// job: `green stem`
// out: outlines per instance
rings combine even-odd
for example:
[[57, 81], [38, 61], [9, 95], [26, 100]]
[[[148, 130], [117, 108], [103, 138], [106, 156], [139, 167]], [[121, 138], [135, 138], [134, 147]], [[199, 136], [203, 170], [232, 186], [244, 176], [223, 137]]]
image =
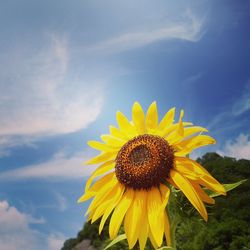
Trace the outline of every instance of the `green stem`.
[[176, 230], [178, 225], [180, 221], [180, 215], [178, 210], [177, 199], [175, 192], [173, 192], [174, 190], [173, 186], [171, 189], [170, 201], [169, 199], [168, 213], [170, 218], [170, 228], [171, 244], [171, 248], [172, 246], [173, 250], [176, 250]]
[[175, 218], [171, 224], [170, 234], [171, 236], [171, 247], [174, 249], [172, 250], [176, 250], [176, 229], [179, 222], [180, 221], [176, 219]]

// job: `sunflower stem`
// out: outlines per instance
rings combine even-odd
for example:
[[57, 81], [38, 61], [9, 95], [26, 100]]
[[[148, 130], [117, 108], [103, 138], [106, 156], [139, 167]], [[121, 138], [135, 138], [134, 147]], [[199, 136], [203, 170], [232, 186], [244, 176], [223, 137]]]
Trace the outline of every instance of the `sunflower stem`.
[[176, 230], [181, 218], [181, 216], [179, 210], [178, 210], [179, 208], [178, 204], [176, 191], [174, 187], [171, 187], [171, 193], [169, 201], [168, 211], [170, 218], [170, 230], [171, 244], [171, 248], [172, 246], [173, 250], [176, 250], [177, 245], [176, 244]]
[[179, 222], [175, 220], [172, 224], [171, 222], [171, 231], [170, 229], [171, 237], [171, 247], [174, 249], [172, 250], [176, 250], [176, 236], [175, 238], [176, 234], [176, 230], [178, 223]]

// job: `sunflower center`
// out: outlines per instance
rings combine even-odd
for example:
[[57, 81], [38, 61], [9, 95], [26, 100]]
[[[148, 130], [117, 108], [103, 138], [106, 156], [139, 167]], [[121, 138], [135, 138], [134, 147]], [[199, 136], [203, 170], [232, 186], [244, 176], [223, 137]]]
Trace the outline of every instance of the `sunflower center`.
[[169, 175], [170, 170], [173, 166], [174, 162], [174, 152], [172, 148], [165, 139], [155, 135], [143, 134], [145, 135], [140, 135], [128, 141], [120, 150], [117, 155], [115, 169], [115, 171], [118, 181], [128, 187], [135, 189], [148, 189], [154, 186], [159, 186], [159, 184], [164, 182]]
[[132, 150], [129, 155], [130, 159], [130, 160], [135, 166], [139, 166], [150, 159], [151, 156], [152, 158], [150, 151], [147, 146], [143, 145], [139, 145]]

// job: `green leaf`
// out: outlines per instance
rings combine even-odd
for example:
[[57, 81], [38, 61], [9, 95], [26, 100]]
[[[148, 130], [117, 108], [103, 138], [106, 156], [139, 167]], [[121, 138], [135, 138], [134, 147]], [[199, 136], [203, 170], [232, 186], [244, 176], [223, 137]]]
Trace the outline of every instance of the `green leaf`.
[[[240, 181], [239, 181], [235, 183], [227, 184], [222, 184], [225, 189], [226, 193], [227, 192], [231, 190], [234, 189], [240, 185], [247, 181], [247, 179], [245, 179]], [[210, 197], [216, 197], [221, 195], [217, 193], [212, 191], [209, 191], [208, 194]]]
[[118, 235], [111, 243], [107, 245], [104, 249], [105, 250], [109, 248], [119, 242], [127, 238], [125, 234], [121, 234], [123, 235]]

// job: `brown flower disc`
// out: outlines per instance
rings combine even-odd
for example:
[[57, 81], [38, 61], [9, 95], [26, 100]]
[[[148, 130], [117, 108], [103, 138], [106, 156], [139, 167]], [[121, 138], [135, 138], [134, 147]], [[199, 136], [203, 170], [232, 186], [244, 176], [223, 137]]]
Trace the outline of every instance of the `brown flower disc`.
[[124, 184], [127, 187], [135, 189], [149, 189], [154, 186], [159, 186], [159, 184], [164, 182], [169, 175], [170, 170], [173, 166], [174, 162], [174, 152], [172, 148], [164, 138], [155, 135], [145, 134], [144, 135], [140, 135], [128, 141], [120, 150], [117, 155], [116, 160], [115, 170], [116, 176], [120, 183]]

